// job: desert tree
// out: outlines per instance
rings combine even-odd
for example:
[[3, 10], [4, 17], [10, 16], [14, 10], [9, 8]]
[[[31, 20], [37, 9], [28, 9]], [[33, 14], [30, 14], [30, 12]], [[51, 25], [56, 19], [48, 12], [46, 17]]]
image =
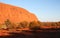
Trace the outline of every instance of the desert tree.
[[5, 24], [7, 27], [7, 29], [13, 29], [14, 27], [8, 18], [5, 22]]
[[5, 22], [5, 25], [8, 27], [6, 28], [10, 28], [10, 25], [11, 23], [9, 19], [8, 18]]

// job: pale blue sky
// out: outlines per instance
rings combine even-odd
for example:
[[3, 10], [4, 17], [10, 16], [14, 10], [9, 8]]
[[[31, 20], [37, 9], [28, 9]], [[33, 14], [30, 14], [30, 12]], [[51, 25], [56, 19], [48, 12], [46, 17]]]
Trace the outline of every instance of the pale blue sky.
[[31, 12], [35, 14], [40, 21], [60, 21], [60, 0], [0, 0], [0, 2], [6, 3], [9, 4], [20, 7], [24, 8]]

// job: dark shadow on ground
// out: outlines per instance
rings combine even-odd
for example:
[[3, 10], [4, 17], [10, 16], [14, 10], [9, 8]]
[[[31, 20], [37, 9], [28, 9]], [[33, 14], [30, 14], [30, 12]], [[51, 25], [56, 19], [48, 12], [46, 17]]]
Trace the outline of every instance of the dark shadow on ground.
[[[41, 31], [24, 31], [20, 33], [9, 33], [13, 35], [7, 36], [0, 36], [0, 38], [60, 38], [60, 32], [59, 31], [55, 32], [49, 32], [45, 30], [43, 31], [39, 32]], [[44, 31], [45, 31], [45, 32], [44, 33]]]

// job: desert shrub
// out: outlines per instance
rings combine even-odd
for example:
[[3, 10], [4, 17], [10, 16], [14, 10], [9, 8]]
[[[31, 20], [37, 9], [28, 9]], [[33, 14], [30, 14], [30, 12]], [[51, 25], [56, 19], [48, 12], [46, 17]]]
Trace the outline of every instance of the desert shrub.
[[5, 23], [7, 26], [11, 24], [10, 20], [8, 18], [5, 22]]
[[32, 21], [34, 22], [30, 22], [29, 27], [31, 30], [40, 30], [40, 26], [38, 22]]
[[21, 21], [18, 25], [18, 28], [24, 28], [28, 27], [28, 22], [24, 21], [22, 23]]
[[60, 28], [60, 23], [58, 22], [56, 22], [56, 27], [59, 28]]

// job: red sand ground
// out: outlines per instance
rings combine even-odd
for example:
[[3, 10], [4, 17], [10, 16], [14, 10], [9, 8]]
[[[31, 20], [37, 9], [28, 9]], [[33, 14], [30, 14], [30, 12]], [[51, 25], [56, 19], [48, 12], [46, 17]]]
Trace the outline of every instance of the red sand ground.
[[4, 36], [9, 35], [7, 30], [0, 30], [0, 36]]
[[[0, 36], [6, 36], [11, 34], [8, 34], [14, 32], [15, 33], [19, 33], [23, 31], [21, 30], [30, 30], [28, 28], [24, 28], [22, 29], [14, 29], [10, 30], [12, 29], [8, 30], [0, 30]], [[18, 30], [20, 31], [15, 31]]]

